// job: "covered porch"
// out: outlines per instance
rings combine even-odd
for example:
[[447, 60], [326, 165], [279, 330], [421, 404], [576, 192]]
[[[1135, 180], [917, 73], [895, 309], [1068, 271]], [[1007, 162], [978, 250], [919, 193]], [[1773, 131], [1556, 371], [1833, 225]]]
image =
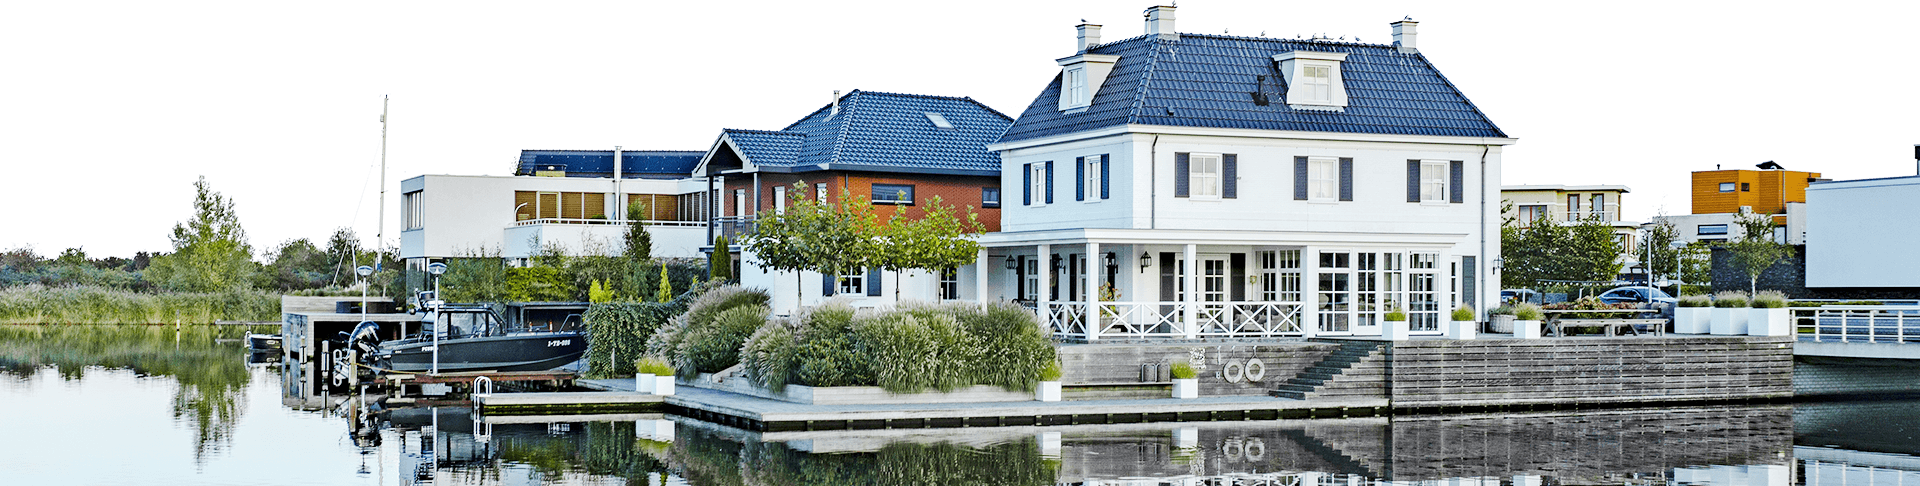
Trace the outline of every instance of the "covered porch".
[[979, 295], [991, 299], [1016, 302], [1033, 310], [1051, 335], [1068, 340], [1253, 338], [1380, 335], [1388, 312], [1396, 308], [1406, 313], [1413, 335], [1442, 335], [1442, 320], [1454, 307], [1472, 301], [1473, 278], [1461, 270], [1474, 268], [1473, 256], [1452, 254], [1462, 235], [1170, 230], [1076, 229], [990, 234], [984, 237], [978, 270]]

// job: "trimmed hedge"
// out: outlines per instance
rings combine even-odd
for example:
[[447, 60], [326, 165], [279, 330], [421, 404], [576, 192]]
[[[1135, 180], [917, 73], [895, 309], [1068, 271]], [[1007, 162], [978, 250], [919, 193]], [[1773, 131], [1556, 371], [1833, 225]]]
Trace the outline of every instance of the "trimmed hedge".
[[612, 377], [629, 376], [634, 373], [634, 361], [645, 354], [648, 339], [663, 325], [686, 308], [685, 300], [662, 303], [604, 303], [591, 305], [584, 317], [592, 345], [587, 349], [588, 368], [594, 377]]

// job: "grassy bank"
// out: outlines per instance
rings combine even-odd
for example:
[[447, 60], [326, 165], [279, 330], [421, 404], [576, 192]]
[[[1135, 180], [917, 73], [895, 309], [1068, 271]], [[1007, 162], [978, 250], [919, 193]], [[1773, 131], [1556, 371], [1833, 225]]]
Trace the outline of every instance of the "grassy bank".
[[280, 321], [280, 299], [277, 293], [253, 290], [212, 293], [146, 293], [92, 286], [48, 287], [37, 285], [28, 285], [0, 289], [0, 324], [207, 324], [217, 320]]

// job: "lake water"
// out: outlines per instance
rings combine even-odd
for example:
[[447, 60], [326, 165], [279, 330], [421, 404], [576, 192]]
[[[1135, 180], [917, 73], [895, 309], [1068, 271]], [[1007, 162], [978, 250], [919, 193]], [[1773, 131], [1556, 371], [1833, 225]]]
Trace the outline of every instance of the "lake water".
[[475, 417], [467, 408], [451, 407], [371, 411], [357, 400], [321, 401], [286, 393], [294, 379], [274, 361], [250, 364], [238, 329], [147, 327], [66, 327], [0, 326], [0, 475], [0, 484], [500, 484], [844, 485], [851, 484], [1358, 486], [1362, 484], [1509, 485], [1593, 484], [1920, 485], [1920, 405], [1910, 401], [1872, 401], [1483, 415], [1087, 426], [755, 433], [678, 417], [649, 414], [576, 418]]

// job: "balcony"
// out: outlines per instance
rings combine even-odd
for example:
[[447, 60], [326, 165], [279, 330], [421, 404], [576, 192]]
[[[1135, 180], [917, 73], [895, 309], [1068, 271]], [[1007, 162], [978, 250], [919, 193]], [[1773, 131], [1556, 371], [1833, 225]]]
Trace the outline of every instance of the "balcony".
[[725, 236], [729, 242], [736, 243], [740, 241], [740, 236], [753, 234], [756, 230], [755, 216], [749, 215], [745, 216], [727, 216], [714, 218], [716, 234]]
[[574, 218], [536, 218], [514, 222], [503, 230], [501, 255], [508, 258], [526, 258], [541, 253], [545, 246], [558, 246], [567, 255], [596, 255], [619, 256], [624, 250], [623, 240], [628, 227], [635, 224], [645, 227], [652, 236], [654, 257], [682, 258], [701, 256], [699, 249], [705, 244], [707, 224], [703, 221], [637, 220], [617, 220]]

